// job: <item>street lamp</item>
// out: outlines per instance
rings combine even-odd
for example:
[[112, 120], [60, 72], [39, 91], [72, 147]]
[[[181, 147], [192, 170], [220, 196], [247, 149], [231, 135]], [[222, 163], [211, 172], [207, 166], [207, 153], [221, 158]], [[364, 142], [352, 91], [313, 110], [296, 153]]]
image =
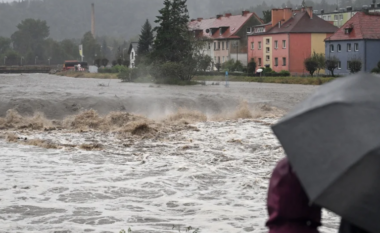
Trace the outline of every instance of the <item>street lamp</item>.
[[125, 60], [124, 55], [124, 51], [128, 48], [124, 48], [123, 51], [123, 62]]
[[21, 57], [20, 61], [21, 59], [20, 63], [22, 67], [22, 62], [24, 58], [25, 57]]
[[35, 58], [35, 66], [38, 58], [38, 57], [37, 55]]
[[4, 56], [4, 67], [6, 63], [7, 56]]

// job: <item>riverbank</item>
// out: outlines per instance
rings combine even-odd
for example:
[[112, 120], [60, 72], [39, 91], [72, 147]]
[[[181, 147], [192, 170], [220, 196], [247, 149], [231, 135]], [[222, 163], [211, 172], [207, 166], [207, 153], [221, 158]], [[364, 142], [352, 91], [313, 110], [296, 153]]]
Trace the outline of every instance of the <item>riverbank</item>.
[[[325, 83], [329, 82], [335, 79], [331, 77], [327, 78], [313, 77], [291, 77], [293, 76], [287, 77], [266, 77], [238, 76], [230, 76], [229, 75], [228, 80], [232, 82], [251, 82], [266, 83], [287, 84], [291, 84], [314, 85], [321, 85]], [[204, 81], [223, 82], [226, 80], [225, 76], [197, 76], [192, 80], [197, 81]]]
[[[330, 77], [291, 77], [269, 77], [235, 76], [229, 76], [228, 80], [232, 82], [252, 82], [265, 83], [288, 84], [316, 85], [321, 85], [325, 83], [330, 82], [336, 78]], [[107, 79], [118, 79], [117, 73], [97, 73], [75, 72], [58, 72], [57, 75], [62, 76], [77, 78], [84, 78]], [[195, 76], [192, 81], [202, 81], [221, 82], [225, 81], [225, 76]], [[140, 77], [133, 82], [138, 83], [155, 83], [151, 77]], [[173, 85], [193, 85], [197, 82], [174, 82], [172, 83], [166, 83]]]

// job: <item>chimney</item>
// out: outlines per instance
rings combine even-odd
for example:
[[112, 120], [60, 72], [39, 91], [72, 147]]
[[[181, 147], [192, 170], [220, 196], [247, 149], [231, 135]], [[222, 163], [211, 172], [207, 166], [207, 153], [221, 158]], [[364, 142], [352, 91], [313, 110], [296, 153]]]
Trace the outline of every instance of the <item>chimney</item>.
[[313, 8], [311, 7], [305, 7], [306, 12], [309, 14], [311, 20], [312, 18], [313, 20]]
[[224, 15], [216, 15], [216, 18], [219, 19]]
[[95, 9], [94, 4], [93, 2], [91, 6], [92, 6], [91, 22], [91, 32], [94, 38], [95, 38]]
[[245, 11], [242, 11], [242, 16], [245, 16], [249, 13], [251, 12], [247, 10], [243, 10]]
[[226, 12], [225, 17], [229, 17], [233, 15], [231, 13], [227, 13]]
[[204, 19], [202, 18], [197, 18], [197, 21], [200, 22]]

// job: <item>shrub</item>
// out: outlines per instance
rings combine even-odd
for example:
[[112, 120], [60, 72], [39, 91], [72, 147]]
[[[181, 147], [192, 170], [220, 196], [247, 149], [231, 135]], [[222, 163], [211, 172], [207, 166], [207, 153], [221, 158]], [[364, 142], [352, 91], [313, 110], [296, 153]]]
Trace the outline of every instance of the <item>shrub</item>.
[[222, 66], [220, 63], [216, 63], [215, 66], [218, 72], [219, 72]]
[[256, 72], [256, 67], [257, 65], [254, 59], [252, 58], [250, 62], [248, 63], [247, 67], [247, 71], [248, 75], [254, 75]]
[[312, 77], [314, 73], [318, 68], [318, 62], [314, 59], [311, 57], [304, 59], [304, 64], [307, 71], [309, 72]]
[[127, 70], [128, 68], [124, 66], [120, 65], [115, 65], [117, 66], [112, 67], [112, 73], [120, 73]]
[[380, 68], [377, 68], [377, 67], [373, 69], [372, 68], [371, 73], [380, 73]]
[[122, 70], [121, 72], [118, 72], [120, 73], [116, 76], [124, 82], [131, 82], [132, 80], [131, 74], [131, 70], [129, 69], [124, 69], [126, 70]]
[[290, 72], [286, 70], [281, 70], [279, 73], [280, 75], [286, 77], [290, 76]]
[[235, 70], [233, 71], [242, 71], [244, 67], [240, 60], [237, 60], [234, 65], [233, 69]]
[[330, 71], [332, 76], [334, 77], [334, 71], [338, 66], [339, 60], [335, 57], [331, 57], [333, 58], [328, 58], [326, 61], [326, 69]]
[[356, 73], [360, 71], [362, 67], [362, 63], [360, 59], [353, 59], [348, 62], [350, 72], [352, 73]]

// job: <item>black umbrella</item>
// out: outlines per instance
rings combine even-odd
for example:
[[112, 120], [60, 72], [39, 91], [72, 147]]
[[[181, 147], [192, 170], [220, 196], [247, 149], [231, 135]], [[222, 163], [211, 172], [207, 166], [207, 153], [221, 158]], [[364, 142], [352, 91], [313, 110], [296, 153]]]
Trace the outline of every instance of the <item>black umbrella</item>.
[[273, 131], [281, 143], [293, 167], [312, 202], [324, 207], [336, 213], [352, 223], [374, 233], [380, 232], [380, 89], [380, 78], [372, 75], [361, 74], [355, 76], [339, 79], [322, 86], [309, 98], [273, 127]]

